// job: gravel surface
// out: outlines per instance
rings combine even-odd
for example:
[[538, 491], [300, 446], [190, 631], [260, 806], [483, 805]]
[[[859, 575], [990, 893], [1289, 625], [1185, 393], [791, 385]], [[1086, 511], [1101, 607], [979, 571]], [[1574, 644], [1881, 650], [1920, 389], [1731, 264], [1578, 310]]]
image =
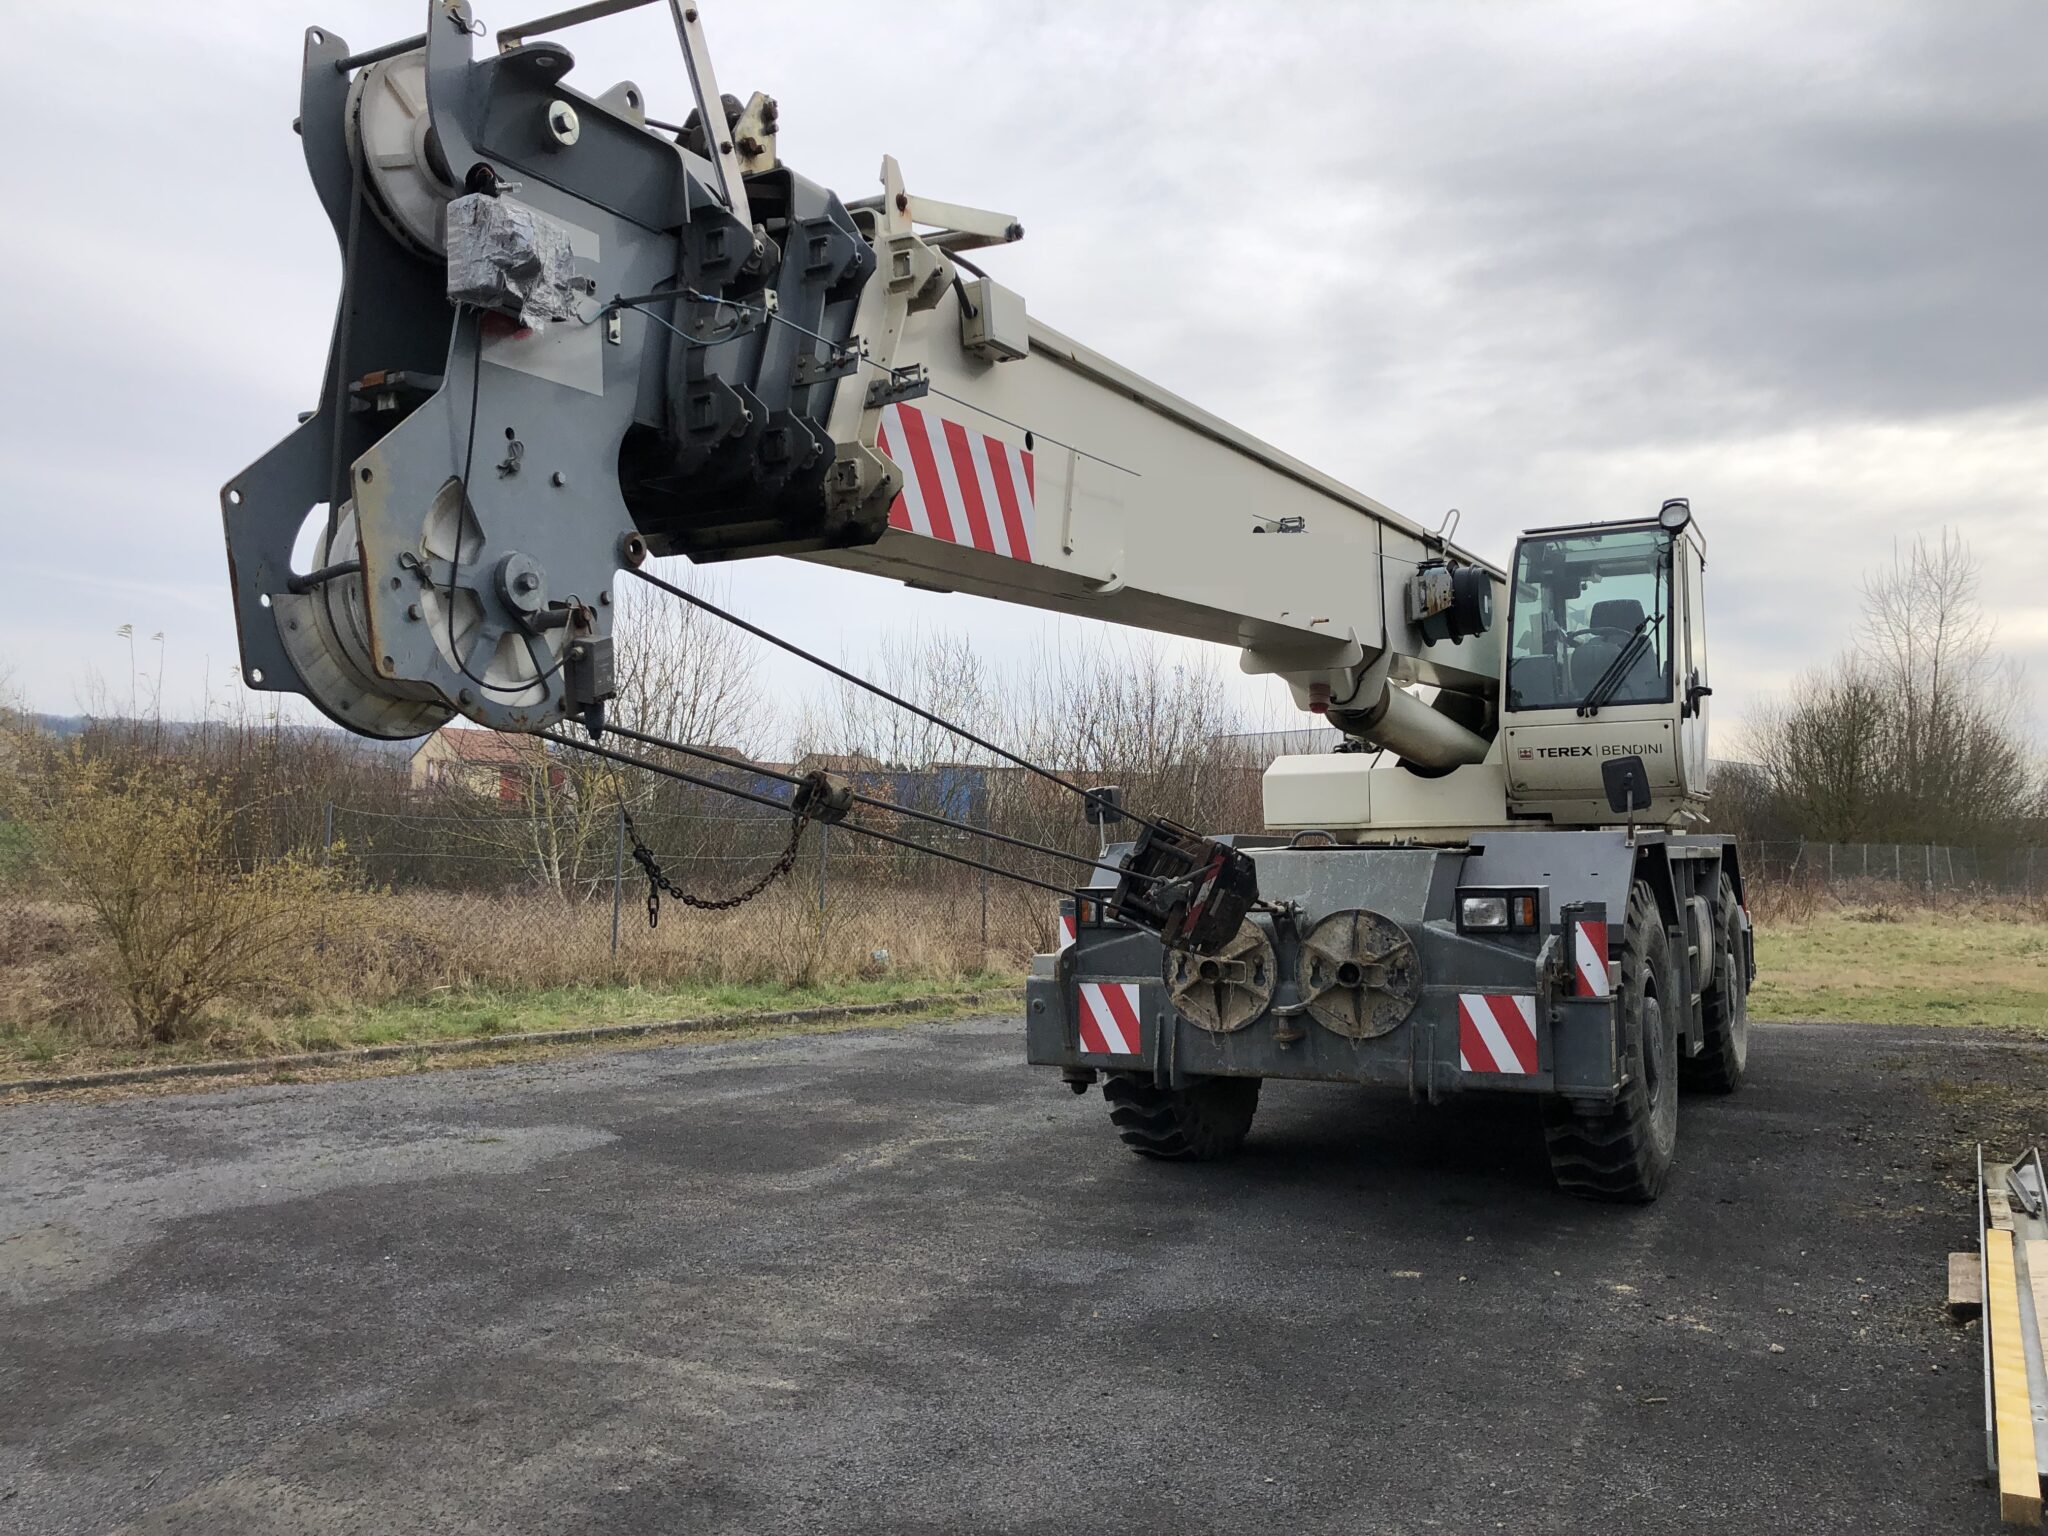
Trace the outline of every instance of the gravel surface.
[[1248, 1151], [1229, 1165], [1153, 1166], [1115, 1144], [1103, 1105], [1022, 1066], [1015, 1022], [992, 1019], [822, 1037], [674, 1046], [459, 1072], [0, 1110], [0, 1530], [30, 1532], [1322, 1532], [1996, 1532], [1995, 1497], [1983, 1485], [1978, 1332], [1943, 1320], [1944, 1253], [1969, 1242], [1969, 1144], [2042, 1135], [2048, 1047], [1928, 1030], [1759, 1025], [1751, 1082], [1735, 1099], [1686, 1101], [1678, 1175], [1653, 1208], [1596, 1208], [1551, 1192], [1530, 1105], [1471, 1101], [1431, 1112], [1384, 1093], [1270, 1084]]

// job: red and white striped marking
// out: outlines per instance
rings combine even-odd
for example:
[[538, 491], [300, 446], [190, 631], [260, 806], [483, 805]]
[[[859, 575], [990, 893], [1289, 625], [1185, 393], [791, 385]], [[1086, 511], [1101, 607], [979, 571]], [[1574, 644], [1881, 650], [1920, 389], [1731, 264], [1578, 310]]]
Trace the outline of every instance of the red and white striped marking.
[[1538, 1071], [1538, 1055], [1533, 996], [1525, 994], [1460, 994], [1458, 1000], [1460, 1064], [1464, 1072], [1527, 1076]]
[[1602, 999], [1610, 995], [1607, 928], [1605, 921], [1580, 921], [1574, 921], [1574, 964], [1575, 996]]
[[883, 408], [877, 444], [904, 473], [904, 487], [890, 509], [890, 527], [1025, 561], [1032, 560], [1032, 528], [1035, 518], [1035, 471], [1031, 452], [911, 405], [898, 403]]
[[1075, 943], [1077, 938], [1077, 921], [1073, 903], [1062, 903], [1059, 913], [1059, 940], [1055, 953], [1065, 949]]
[[1142, 1040], [1139, 1010], [1140, 987], [1138, 983], [1084, 982], [1078, 986], [1079, 1036], [1080, 1051], [1091, 1054], [1140, 1055]]

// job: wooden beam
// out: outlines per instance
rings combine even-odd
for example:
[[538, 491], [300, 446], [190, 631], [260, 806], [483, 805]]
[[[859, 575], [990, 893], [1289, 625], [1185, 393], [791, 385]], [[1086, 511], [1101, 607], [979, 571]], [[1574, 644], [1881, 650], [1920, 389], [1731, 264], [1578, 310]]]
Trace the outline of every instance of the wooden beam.
[[1948, 1254], [1948, 1282], [1947, 1311], [1952, 1320], [1961, 1322], [1979, 1317], [1982, 1309], [1982, 1261], [1979, 1252], [1959, 1251]]
[[2024, 1342], [2022, 1332], [2012, 1231], [1995, 1226], [1987, 1232], [1984, 1258], [1987, 1287], [1989, 1342], [1992, 1366], [2001, 1517], [2007, 1524], [2042, 1525], [2043, 1509]]
[[2003, 1188], [1994, 1187], [1986, 1190], [1985, 1199], [1992, 1226], [2009, 1232], [2013, 1230], [2014, 1222], [2010, 1207], [2010, 1198]]

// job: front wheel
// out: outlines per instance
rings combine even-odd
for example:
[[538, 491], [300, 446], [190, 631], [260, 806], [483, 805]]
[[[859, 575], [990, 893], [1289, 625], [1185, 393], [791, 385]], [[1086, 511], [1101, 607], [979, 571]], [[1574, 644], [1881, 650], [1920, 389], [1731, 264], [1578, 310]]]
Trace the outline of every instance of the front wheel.
[[1588, 1198], [1641, 1203], [1656, 1199], [1674, 1159], [1677, 1131], [1678, 1061], [1677, 1024], [1681, 1003], [1675, 991], [1668, 939], [1654, 894], [1647, 882], [1637, 882], [1631, 889], [1616, 980], [1617, 1023], [1623, 1034], [1622, 1056], [1628, 1080], [1612, 1109], [1586, 1116], [1561, 1097], [1545, 1102], [1546, 1143], [1554, 1179], [1562, 1190]]
[[1148, 1077], [1117, 1073], [1104, 1080], [1104, 1095], [1123, 1143], [1142, 1156], [1165, 1160], [1214, 1160], [1237, 1153], [1248, 1135], [1258, 1102], [1261, 1078], [1201, 1078], [1180, 1089], [1160, 1088]]

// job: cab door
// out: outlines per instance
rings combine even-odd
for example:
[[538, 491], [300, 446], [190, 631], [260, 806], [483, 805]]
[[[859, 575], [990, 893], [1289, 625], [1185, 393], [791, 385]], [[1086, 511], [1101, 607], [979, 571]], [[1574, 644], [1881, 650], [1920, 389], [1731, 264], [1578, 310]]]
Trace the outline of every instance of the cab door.
[[1679, 634], [1676, 638], [1674, 681], [1679, 708], [1679, 763], [1681, 792], [1689, 796], [1704, 796], [1707, 790], [1709, 696], [1703, 554], [1689, 528], [1678, 535], [1674, 575], [1678, 589]]

